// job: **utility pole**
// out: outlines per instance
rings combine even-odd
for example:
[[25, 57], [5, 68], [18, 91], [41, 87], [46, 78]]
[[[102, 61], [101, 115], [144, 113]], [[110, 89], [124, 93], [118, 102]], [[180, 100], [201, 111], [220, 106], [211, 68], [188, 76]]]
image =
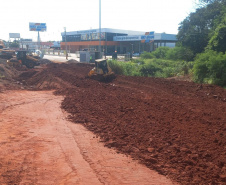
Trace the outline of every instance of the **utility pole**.
[[131, 44], [132, 47], [131, 58], [133, 57], [133, 44]]
[[38, 50], [40, 50], [40, 34], [38, 30]]
[[66, 32], [66, 27], [64, 27], [65, 31], [65, 43], [66, 55], [66, 59], [68, 59], [67, 49], [67, 45]]
[[101, 0], [99, 0], [99, 52], [101, 52]]

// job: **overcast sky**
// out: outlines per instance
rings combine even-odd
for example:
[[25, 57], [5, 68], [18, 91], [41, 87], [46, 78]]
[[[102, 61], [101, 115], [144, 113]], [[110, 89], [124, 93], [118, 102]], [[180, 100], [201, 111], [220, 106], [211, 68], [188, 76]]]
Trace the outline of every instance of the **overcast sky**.
[[[37, 32], [29, 31], [29, 22], [47, 23], [47, 31], [39, 33], [42, 41], [57, 40], [61, 40], [61, 32], [63, 32], [65, 26], [68, 31], [73, 31], [99, 28], [99, 0], [6, 0], [1, 3], [0, 34], [0, 39], [9, 40], [9, 33], [20, 33], [21, 38], [32, 38], [33, 40], [37, 40]], [[164, 32], [168, 33], [177, 34], [179, 23], [185, 19], [189, 14], [195, 10], [197, 0], [101, 0], [102, 18], [101, 24], [102, 28], [110, 28], [130, 30], [141, 31], [147, 32], [148, 31], [154, 31], [158, 33]]]

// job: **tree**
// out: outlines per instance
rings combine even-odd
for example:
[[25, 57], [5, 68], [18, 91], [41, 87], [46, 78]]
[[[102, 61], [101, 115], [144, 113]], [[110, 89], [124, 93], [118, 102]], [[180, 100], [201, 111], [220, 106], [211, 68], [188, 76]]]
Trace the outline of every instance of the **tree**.
[[210, 35], [215, 24], [214, 23], [216, 19], [220, 16], [221, 16], [221, 13], [225, 6], [221, 6], [224, 5], [226, 0], [222, 2], [217, 0], [213, 1], [207, 1], [203, 0], [210, 3], [206, 5], [206, 6], [198, 8], [195, 13], [190, 13], [190, 14], [185, 20], [180, 23], [179, 31], [177, 37], [182, 46], [189, 48], [193, 51], [194, 54], [200, 53], [204, 51], [209, 42], [210, 36], [208, 35]]
[[9, 44], [9, 47], [13, 48], [11, 47], [18, 48], [19, 46], [19, 41], [15, 40], [13, 42]]
[[226, 9], [222, 11], [222, 16], [221, 16], [215, 21], [215, 25], [212, 31], [210, 41], [209, 39], [209, 44], [207, 48], [207, 49], [211, 49], [218, 52], [226, 52], [226, 20]]

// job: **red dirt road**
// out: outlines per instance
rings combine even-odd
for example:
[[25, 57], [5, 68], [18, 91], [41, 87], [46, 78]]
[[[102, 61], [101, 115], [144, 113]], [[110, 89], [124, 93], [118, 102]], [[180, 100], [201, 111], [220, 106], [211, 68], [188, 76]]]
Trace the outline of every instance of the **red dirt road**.
[[42, 71], [38, 71], [32, 70], [22, 74], [18, 79], [29, 88], [46, 89], [57, 89], [56, 93], [65, 97], [62, 103], [61, 107], [69, 113], [72, 121], [83, 124], [87, 128], [98, 136], [105, 142], [105, 146], [116, 149], [123, 154], [129, 155], [146, 165], [148, 168], [153, 169], [181, 184], [226, 184], [226, 92], [223, 88], [211, 85], [204, 85], [187, 82], [155, 78], [133, 77], [118, 76], [112, 83], [102, 83], [86, 78], [87, 75], [92, 66], [88, 64], [77, 63], [79, 64], [52, 64]]
[[54, 96], [51, 91], [7, 91], [0, 94], [0, 150], [0, 184], [39, 184], [43, 185], [58, 184], [83, 184], [87, 185], [92, 184], [145, 184], [149, 185], [166, 184], [173, 184], [170, 180], [165, 177], [158, 174], [135, 161], [106, 147], [89, 131], [79, 124], [73, 124], [65, 119], [66, 114], [60, 109], [60, 105], [63, 98], [59, 96]]

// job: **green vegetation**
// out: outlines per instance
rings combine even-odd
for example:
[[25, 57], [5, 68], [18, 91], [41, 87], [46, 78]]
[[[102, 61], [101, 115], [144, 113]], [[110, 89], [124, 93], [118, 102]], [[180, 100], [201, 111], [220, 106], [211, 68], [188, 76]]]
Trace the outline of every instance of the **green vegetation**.
[[209, 50], [204, 53], [197, 55], [194, 66], [193, 70], [194, 74], [194, 81], [195, 81], [199, 83], [205, 83], [214, 84], [222, 86], [226, 86], [226, 54], [222, 53], [223, 52], [219, 53], [215, 51]]
[[157, 77], [161, 77], [165, 78], [170, 77], [181, 75], [187, 75], [191, 70], [193, 66], [192, 62], [187, 62], [183, 60], [171, 60], [171, 58], [175, 59], [173, 58], [180, 52], [176, 52], [181, 49], [176, 48], [160, 47], [155, 51], [151, 53], [145, 52], [142, 54], [140, 59], [136, 59], [129, 62], [121, 62], [113, 60], [108, 62], [108, 63], [111, 68], [116, 74], [130, 76], [136, 76]]
[[185, 75], [189, 74], [196, 83], [206, 83], [219, 85], [225, 87], [226, 85], [226, 0], [199, 0], [200, 3], [196, 11], [192, 13], [180, 23], [179, 31], [177, 36], [178, 40], [177, 47], [173, 48], [163, 47], [158, 48], [152, 53], [144, 52], [139, 59], [128, 62], [109, 61], [110, 66], [116, 74], [124, 75], [137, 76], [163, 77], [165, 78], [180, 75]]

